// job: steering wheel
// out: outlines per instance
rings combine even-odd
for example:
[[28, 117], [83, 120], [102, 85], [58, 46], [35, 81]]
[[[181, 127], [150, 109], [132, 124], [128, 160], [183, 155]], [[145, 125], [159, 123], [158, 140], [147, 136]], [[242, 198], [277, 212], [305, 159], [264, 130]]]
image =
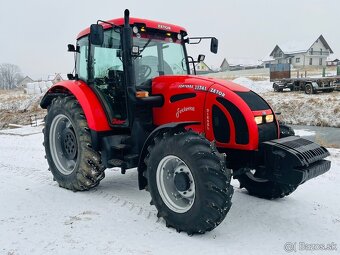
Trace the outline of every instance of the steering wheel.
[[146, 65], [140, 65], [139, 68], [139, 74], [138, 74], [140, 79], [142, 80], [146, 80], [150, 75], [152, 72], [152, 68], [150, 66]]
[[181, 67], [179, 64], [174, 64], [170, 67], [172, 67], [173, 74], [181, 74], [184, 72], [182, 71], [186, 69], [182, 68]]

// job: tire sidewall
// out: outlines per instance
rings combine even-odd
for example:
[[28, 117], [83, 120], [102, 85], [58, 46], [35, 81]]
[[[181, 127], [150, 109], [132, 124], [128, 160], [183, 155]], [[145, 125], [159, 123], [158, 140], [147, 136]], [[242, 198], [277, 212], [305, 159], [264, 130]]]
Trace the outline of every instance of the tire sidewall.
[[[44, 136], [45, 146], [46, 157], [49, 165], [50, 165], [50, 169], [56, 179], [60, 180], [64, 183], [68, 183], [73, 181], [76, 177], [79, 166], [81, 161], [82, 155], [82, 151], [80, 148], [80, 141], [79, 132], [80, 134], [79, 126], [75, 120], [74, 115], [71, 111], [62, 105], [51, 104], [50, 109], [49, 107], [47, 117], [46, 119]], [[49, 140], [51, 129], [51, 125], [53, 121], [56, 116], [60, 115], [60, 114], [64, 115], [71, 121], [75, 134], [77, 141], [77, 161], [73, 171], [68, 175], [66, 175], [59, 171], [55, 164], [51, 154], [50, 145], [50, 138]]]
[[305, 87], [305, 93], [308, 94], [312, 94], [313, 92], [313, 88], [311, 84], [306, 84]]
[[[152, 198], [155, 202], [158, 211], [165, 211], [167, 218], [171, 221], [176, 221], [180, 224], [187, 225], [194, 224], [193, 219], [199, 217], [201, 209], [202, 203], [206, 199], [204, 190], [205, 184], [203, 179], [198, 168], [197, 164], [193, 158], [185, 152], [183, 148], [175, 144], [173, 137], [169, 138], [169, 143], [166, 144], [163, 140], [158, 144], [153, 149], [158, 152], [151, 154], [149, 159], [150, 163], [147, 168], [148, 178], [148, 183], [150, 191]], [[194, 180], [195, 184], [195, 197], [194, 202], [190, 209], [186, 212], [182, 213], [178, 213], [173, 211], [164, 203], [162, 198], [159, 192], [156, 178], [156, 174], [158, 166], [161, 160], [165, 157], [170, 155], [175, 156], [179, 158], [187, 165], [190, 170]], [[182, 217], [178, 217], [179, 214]]]
[[245, 174], [240, 175], [238, 179], [241, 185], [242, 186], [246, 188], [250, 195], [253, 195], [261, 198], [272, 199], [282, 198], [283, 197], [290, 194], [292, 192], [297, 188], [297, 186], [286, 184], [278, 183], [271, 181], [255, 181]]

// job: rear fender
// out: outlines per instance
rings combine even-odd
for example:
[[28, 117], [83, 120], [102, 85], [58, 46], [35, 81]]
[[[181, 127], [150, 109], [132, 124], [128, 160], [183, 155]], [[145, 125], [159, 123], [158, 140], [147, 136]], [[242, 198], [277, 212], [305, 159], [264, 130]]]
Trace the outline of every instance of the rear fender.
[[55, 97], [69, 95], [74, 95], [76, 99], [77, 99], [83, 110], [90, 129], [96, 131], [107, 131], [111, 130], [110, 126], [108, 122], [107, 117], [103, 108], [99, 100], [95, 94], [89, 86], [85, 82], [81, 81], [63, 81], [56, 84], [50, 88], [41, 100], [40, 105], [43, 109], [47, 108]]
[[144, 160], [147, 155], [147, 149], [149, 145], [150, 145], [154, 138], [160, 134], [164, 133], [169, 130], [174, 129], [180, 130], [182, 129], [184, 130], [186, 126], [196, 125], [200, 125], [200, 122], [174, 122], [172, 123], [166, 124], [158, 127], [154, 130], [152, 132], [148, 137], [144, 143], [143, 147], [140, 153], [138, 165], [138, 175], [139, 189], [141, 190], [145, 188], [147, 184], [147, 180], [144, 176], [143, 173], [144, 173], [146, 169], [146, 164], [145, 166]]

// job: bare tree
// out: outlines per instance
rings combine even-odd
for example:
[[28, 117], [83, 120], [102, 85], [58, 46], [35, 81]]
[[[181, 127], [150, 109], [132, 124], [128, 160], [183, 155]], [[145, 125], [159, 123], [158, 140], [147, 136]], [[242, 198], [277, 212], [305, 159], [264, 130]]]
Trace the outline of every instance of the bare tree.
[[15, 88], [18, 83], [23, 77], [23, 76], [20, 69], [17, 65], [15, 65], [8, 63], [2, 63], [4, 64], [0, 64], [0, 88], [5, 89], [11, 89]]

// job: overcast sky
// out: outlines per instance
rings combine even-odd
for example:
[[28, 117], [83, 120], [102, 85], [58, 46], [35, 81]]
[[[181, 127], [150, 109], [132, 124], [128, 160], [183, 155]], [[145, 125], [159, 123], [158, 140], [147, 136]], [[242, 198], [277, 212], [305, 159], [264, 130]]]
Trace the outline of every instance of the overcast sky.
[[0, 0], [0, 63], [8, 62], [18, 65], [24, 73], [35, 79], [46, 78], [48, 74], [71, 72], [73, 67], [73, 55], [66, 52], [66, 44], [75, 42], [75, 37], [81, 30], [100, 19], [106, 20], [122, 16], [125, 8], [130, 9], [131, 16], [156, 20], [180, 25], [186, 28], [190, 36], [216, 36], [219, 40], [219, 54], [214, 55], [208, 51], [208, 44], [191, 45], [189, 51], [195, 56], [201, 52], [206, 54], [206, 63], [216, 67], [220, 65], [224, 57], [228, 59], [247, 58], [259, 60], [268, 55], [277, 43], [293, 40], [300, 41], [323, 34], [334, 52], [334, 57], [340, 56], [340, 45], [339, 18], [340, 0], [214, 0], [197, 0], [193, 1], [177, 0], [166, 1], [110, 0], [57, 0], [53, 1], [45, 0]]

